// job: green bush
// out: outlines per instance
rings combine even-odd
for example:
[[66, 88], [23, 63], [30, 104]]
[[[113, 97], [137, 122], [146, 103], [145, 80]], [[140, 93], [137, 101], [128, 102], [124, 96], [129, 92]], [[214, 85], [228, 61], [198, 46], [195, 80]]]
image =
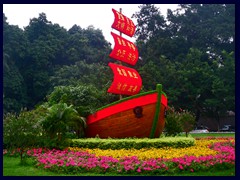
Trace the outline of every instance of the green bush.
[[95, 112], [97, 108], [99, 108], [113, 101], [114, 101], [116, 96], [106, 93], [106, 89], [99, 89], [94, 86], [95, 85], [91, 85], [83, 84], [85, 85], [69, 86], [61, 86], [55, 87], [53, 92], [49, 95], [47, 97], [49, 105], [51, 106], [58, 103], [65, 103], [68, 105], [73, 105], [74, 107], [78, 112], [81, 116], [85, 117], [90, 114]]
[[164, 138], [152, 139], [145, 138], [139, 139], [103, 139], [95, 138], [77, 139], [73, 139], [70, 144], [71, 147], [87, 148], [92, 149], [96, 148], [103, 149], [129, 149], [134, 148], [132, 149], [153, 148], [174, 147], [178, 148], [179, 147], [186, 147], [193, 146], [195, 143], [195, 139], [191, 137], [162, 137]]
[[180, 113], [175, 111], [175, 109], [173, 108], [169, 108], [169, 110], [167, 112], [167, 117], [164, 119], [166, 120], [165, 125], [165, 130], [164, 128], [165, 133], [163, 133], [167, 136], [175, 136], [179, 134], [183, 131], [180, 118]]
[[77, 85], [79, 86], [61, 86], [55, 87], [53, 92], [47, 97], [49, 105], [51, 106], [55, 104], [61, 103], [65, 103], [68, 105], [73, 105], [75, 109], [79, 112], [80, 115], [85, 117], [87, 115], [95, 110], [97, 105], [99, 104], [98, 98], [98, 94], [97, 89], [93, 86]]
[[3, 122], [3, 140], [4, 148], [11, 149], [18, 149], [18, 151], [21, 157], [22, 161], [26, 150], [31, 147], [39, 147], [41, 139], [42, 133], [42, 129], [39, 118], [39, 114], [34, 111], [30, 111], [22, 110], [21, 111], [19, 115], [17, 115], [13, 113], [8, 113], [4, 115]]
[[176, 136], [180, 134], [181, 132], [185, 132], [187, 137], [188, 135], [188, 134], [194, 127], [195, 122], [195, 118], [193, 114], [190, 112], [186, 110], [182, 110], [179, 112], [178, 112], [172, 107], [173, 108], [169, 108], [168, 113], [166, 118], [165, 129], [165, 135], [168, 136]]
[[189, 133], [189, 132], [194, 129], [195, 122], [195, 118], [193, 114], [190, 111], [184, 110], [181, 112], [180, 119], [182, 126], [183, 132], [187, 133], [186, 134], [187, 137]]

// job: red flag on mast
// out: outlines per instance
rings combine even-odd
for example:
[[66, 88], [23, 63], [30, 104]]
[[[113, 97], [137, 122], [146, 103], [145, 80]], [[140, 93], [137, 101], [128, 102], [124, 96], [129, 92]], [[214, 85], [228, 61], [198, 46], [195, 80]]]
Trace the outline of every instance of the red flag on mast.
[[141, 91], [142, 81], [141, 77], [139, 74], [135, 69], [112, 63], [107, 64], [109, 65], [112, 70], [114, 74], [114, 79], [109, 89], [108, 90], [109, 93], [117, 94], [132, 95], [139, 93], [140, 89]]
[[137, 47], [130, 41], [120, 36], [115, 34], [116, 33], [111, 32], [112, 37], [113, 36], [115, 44], [113, 49], [109, 56], [110, 57], [114, 59], [119, 60], [123, 62], [127, 63], [131, 65], [135, 65], [137, 63], [138, 59], [139, 56]]
[[131, 19], [127, 17], [121, 13], [117, 11], [114, 9], [112, 9], [113, 12], [115, 17], [114, 21], [111, 27], [131, 37], [134, 35], [136, 27]]

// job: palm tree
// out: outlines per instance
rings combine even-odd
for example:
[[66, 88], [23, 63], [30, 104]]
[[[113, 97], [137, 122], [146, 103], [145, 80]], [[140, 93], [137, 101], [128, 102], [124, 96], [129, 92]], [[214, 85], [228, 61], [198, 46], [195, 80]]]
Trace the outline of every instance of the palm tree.
[[73, 105], [68, 106], [66, 103], [58, 103], [48, 108], [47, 118], [43, 121], [43, 127], [45, 131], [47, 134], [52, 139], [56, 138], [60, 141], [64, 139], [67, 132], [68, 132], [71, 126], [74, 130], [80, 134], [80, 131], [87, 126], [86, 125], [85, 118], [81, 117], [78, 113], [73, 107]]

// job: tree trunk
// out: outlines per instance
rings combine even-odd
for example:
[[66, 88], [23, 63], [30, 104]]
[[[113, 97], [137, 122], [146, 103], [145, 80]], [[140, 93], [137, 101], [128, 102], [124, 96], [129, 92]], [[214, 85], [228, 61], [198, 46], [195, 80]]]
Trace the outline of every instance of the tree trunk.
[[218, 126], [218, 132], [220, 128], [220, 120], [218, 111], [218, 107], [217, 106], [215, 113], [215, 118], [217, 122]]

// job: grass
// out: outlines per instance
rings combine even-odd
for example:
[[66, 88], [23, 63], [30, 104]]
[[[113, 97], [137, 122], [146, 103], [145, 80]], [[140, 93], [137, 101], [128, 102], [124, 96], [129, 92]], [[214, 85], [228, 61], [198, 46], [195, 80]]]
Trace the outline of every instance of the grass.
[[[28, 158], [26, 162], [24, 164], [20, 164], [20, 157], [15, 157], [3, 156], [3, 176], [122, 176], [124, 175], [109, 173], [105, 174], [91, 173], [87, 173], [70, 175], [68, 174], [50, 172], [39, 169], [34, 167], [31, 158]], [[235, 168], [232, 168], [227, 170], [221, 171], [223, 170], [218, 170], [206, 172], [190, 172], [174, 174], [168, 174], [163, 176], [235, 176]], [[207, 137], [211, 136], [220, 137], [235, 137], [235, 134], [231, 133], [205, 133], [203, 134], [190, 134], [194, 137]], [[125, 174], [124, 176], [128, 176], [130, 175]]]
[[206, 137], [234, 137], [235, 139], [235, 133], [214, 133], [208, 132], [210, 133], [190, 133], [191, 136], [195, 138]]

